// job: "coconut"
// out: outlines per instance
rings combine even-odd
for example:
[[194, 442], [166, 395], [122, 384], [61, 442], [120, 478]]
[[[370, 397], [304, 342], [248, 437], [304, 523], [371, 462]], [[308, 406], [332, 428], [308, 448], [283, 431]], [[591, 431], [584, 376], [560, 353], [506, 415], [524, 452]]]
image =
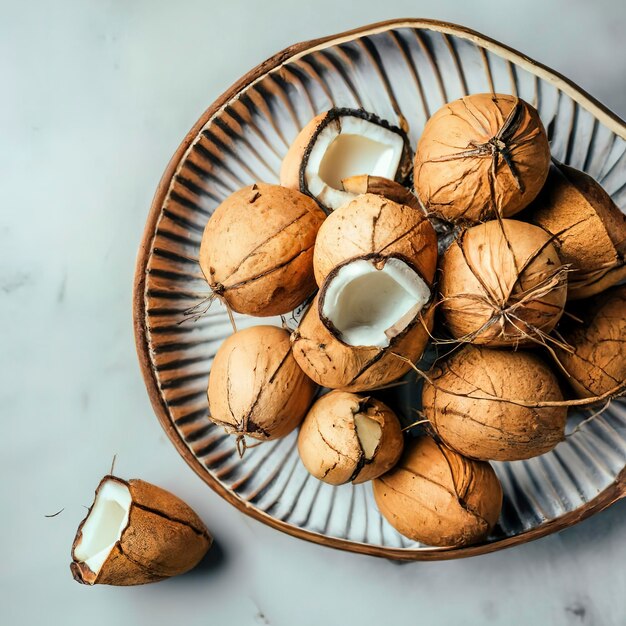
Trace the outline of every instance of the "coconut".
[[325, 216], [316, 203], [302, 193], [275, 185], [256, 183], [234, 193], [219, 205], [207, 223], [200, 248], [199, 260], [202, 271], [215, 295], [223, 299], [233, 311], [256, 316], [269, 316], [287, 313], [303, 302], [315, 289], [312, 262], [313, 248], [317, 232]]
[[598, 182], [585, 173], [559, 163], [553, 163], [546, 185], [536, 200], [529, 209], [529, 220], [544, 229], [554, 237], [560, 257], [564, 263], [570, 264], [573, 271], [569, 276], [568, 299], [582, 299], [596, 294], [626, 278], [626, 217]]
[[374, 496], [380, 512], [390, 524], [406, 537], [433, 546], [461, 547], [479, 542], [487, 536], [496, 524], [501, 510], [503, 495], [500, 483], [492, 467], [487, 463], [466, 458], [429, 437], [422, 436], [407, 444], [404, 454], [394, 469], [373, 481]]
[[412, 156], [406, 132], [371, 113], [360, 109], [334, 108], [313, 118], [301, 131], [289, 149], [283, 161], [280, 174], [280, 184], [313, 197], [327, 211], [332, 211], [350, 200], [355, 195], [343, 189], [342, 180], [357, 175], [368, 174], [402, 182], [410, 173]]
[[298, 450], [302, 461], [308, 471], [318, 479], [330, 484], [337, 485], [349, 482], [361, 483], [381, 475], [394, 466], [402, 453], [403, 439], [399, 420], [387, 406], [375, 399], [341, 391], [332, 391], [315, 402], [302, 423], [298, 438]]
[[381, 257], [376, 255], [347, 261], [330, 272], [320, 289], [318, 302], [320, 318], [329, 331], [342, 342], [350, 346], [363, 346], [388, 347], [395, 337], [414, 324], [418, 317], [431, 300], [431, 288], [404, 260], [394, 257]]
[[316, 296], [291, 338], [294, 358], [306, 375], [322, 386], [354, 392], [370, 390], [385, 386], [401, 377], [411, 369], [411, 364], [419, 360], [428, 342], [433, 320], [433, 306], [427, 306], [420, 313], [415, 321], [392, 339], [388, 347], [351, 347], [340, 341], [332, 334], [321, 321], [319, 313], [319, 296]]
[[467, 345], [432, 371], [424, 385], [422, 399], [424, 416], [447, 445], [462, 454], [475, 459], [509, 461], [534, 457], [553, 449], [563, 439], [567, 410], [556, 377], [550, 369], [537, 355], [525, 351], [511, 352]]
[[516, 346], [547, 341], [547, 335], [555, 326], [561, 317], [567, 296], [567, 266], [562, 265], [549, 234], [535, 226], [515, 220], [494, 220], [469, 228], [461, 233], [442, 256], [440, 288], [442, 298], [441, 307], [447, 327], [455, 338], [474, 343], [495, 346]]
[[414, 267], [430, 286], [433, 282], [437, 261], [437, 236], [432, 226], [423, 213], [410, 206], [398, 203], [378, 195], [366, 194], [357, 197], [331, 214], [320, 228], [316, 241], [314, 253], [314, 268], [316, 281], [320, 287], [328, 275], [334, 268], [348, 260], [369, 255], [394, 256], [405, 259]]
[[496, 94], [474, 94], [446, 104], [428, 120], [418, 143], [415, 158], [414, 177], [415, 191], [428, 212], [442, 219], [452, 222], [466, 221], [477, 222], [497, 216], [509, 217], [522, 210], [537, 196], [547, 178], [550, 162], [550, 151], [546, 133], [536, 110], [529, 104], [515, 96]]
[[291, 351], [290, 336], [286, 330], [271, 326], [255, 326], [234, 333], [223, 342], [214, 358], [209, 377], [208, 394], [211, 421], [225, 428], [227, 432], [241, 436], [248, 435], [259, 440], [268, 440], [280, 438], [292, 431], [302, 420], [313, 399], [316, 387], [298, 365]]
[[423, 211], [418, 199], [407, 187], [395, 181], [378, 176], [364, 175], [357, 175], [342, 180], [342, 186], [345, 191], [355, 195], [370, 194], [380, 195], [401, 205], [405, 205], [413, 208], [419, 211]]
[[72, 548], [72, 561], [70, 568], [75, 580], [84, 584], [135, 585], [153, 582], [183, 573], [195, 567], [211, 546], [212, 538], [204, 524], [189, 506], [168, 491], [138, 479], [125, 480], [109, 475], [103, 478], [97, 488], [94, 501], [87, 515], [79, 526]]
[[590, 304], [586, 303], [577, 314], [581, 314], [582, 320], [569, 320], [566, 326], [560, 329], [563, 340], [570, 348], [559, 348], [555, 350], [558, 361], [568, 375], [568, 381], [579, 398], [596, 398], [623, 394], [626, 389], [626, 285], [622, 285], [604, 293]]

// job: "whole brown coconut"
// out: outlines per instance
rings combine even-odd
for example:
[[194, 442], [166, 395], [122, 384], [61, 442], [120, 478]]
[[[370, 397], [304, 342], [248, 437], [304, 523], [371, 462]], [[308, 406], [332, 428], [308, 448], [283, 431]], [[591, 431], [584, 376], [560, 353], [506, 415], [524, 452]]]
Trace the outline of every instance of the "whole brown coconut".
[[382, 196], [368, 193], [357, 197], [332, 213], [321, 226], [316, 241], [314, 253], [314, 268], [316, 281], [320, 286], [334, 268], [350, 259], [371, 255], [386, 256], [395, 256], [404, 259], [412, 265], [430, 286], [434, 278], [437, 261], [437, 236], [432, 226], [423, 213], [410, 206], [400, 204]]
[[315, 289], [312, 260], [315, 238], [325, 215], [312, 199], [294, 190], [257, 182], [234, 193], [218, 206], [208, 222], [203, 235], [199, 257], [201, 269], [213, 292], [227, 303], [233, 311], [255, 316], [269, 316], [287, 313], [303, 302]]
[[567, 295], [567, 266], [562, 265], [550, 236], [540, 228], [515, 220], [494, 220], [470, 228], [462, 232], [444, 253], [441, 264], [440, 290], [442, 297], [441, 308], [447, 326], [454, 338], [477, 344], [487, 344], [493, 347], [525, 345], [545, 341], [547, 335], [556, 325], [562, 314]]
[[602, 293], [591, 304], [585, 303], [585, 307], [575, 313], [582, 315], [583, 322], [570, 321], [561, 331], [564, 342], [572, 348], [573, 352], [560, 348], [555, 350], [559, 362], [569, 375], [568, 381], [579, 398], [592, 398], [607, 395], [620, 395], [626, 391], [626, 284]]
[[552, 449], [563, 439], [567, 410], [565, 406], [552, 406], [537, 408], [528, 405], [546, 402], [562, 402], [563, 398], [556, 378], [548, 366], [535, 354], [520, 351], [514, 352], [471, 346], [466, 346], [432, 371], [424, 385], [422, 397], [423, 412], [436, 432], [448, 446], [469, 457], [482, 460], [510, 461], [535, 457]]
[[536, 110], [529, 104], [515, 96], [498, 94], [474, 94], [446, 104], [428, 120], [418, 143], [415, 157], [414, 176], [415, 191], [428, 212], [450, 222], [478, 222], [498, 216], [505, 217], [511, 216], [523, 209], [536, 197], [546, 180], [550, 163], [550, 150], [545, 130]]
[[529, 221], [543, 228], [554, 237], [561, 260], [572, 268], [568, 281], [568, 298], [574, 300], [588, 297], [598, 293], [626, 278], [626, 217], [598, 182], [585, 173], [559, 163], [553, 163], [547, 182], [539, 196], [529, 209]]
[[413, 363], [419, 360], [428, 342], [433, 322], [433, 306], [426, 307], [415, 323], [396, 336], [388, 347], [352, 347], [344, 344], [334, 337], [320, 320], [318, 297], [317, 295], [291, 337], [294, 358], [306, 375], [320, 385], [334, 389], [356, 392], [370, 390], [382, 387], [396, 380], [409, 371], [411, 367], [407, 360]]
[[291, 351], [290, 338], [288, 331], [272, 326], [255, 326], [237, 332], [226, 339], [217, 352], [210, 371], [208, 394], [211, 420], [230, 433], [249, 436], [263, 440], [277, 439], [291, 432], [302, 420], [314, 396], [316, 386], [304, 373], [296, 362]]
[[485, 538], [494, 527], [500, 514], [503, 496], [501, 485], [494, 471], [488, 463], [468, 459], [453, 451], [429, 437], [423, 436], [408, 444], [401, 459], [394, 469], [373, 481], [374, 496], [380, 512], [394, 528], [410, 539], [434, 546], [462, 547], [476, 543]]
[[300, 457], [307, 470], [318, 479], [330, 484], [337, 485], [349, 482], [356, 484], [368, 481], [386, 472], [398, 461], [403, 449], [403, 438], [399, 420], [387, 406], [375, 399], [341, 391], [332, 391], [316, 401], [301, 424], [298, 440], [298, 448]]
[[126, 481], [114, 476], [108, 475], [103, 478], [97, 488], [94, 502], [79, 527], [72, 548], [72, 561], [70, 568], [76, 581], [88, 585], [101, 584], [125, 586], [154, 582], [189, 571], [201, 560], [212, 544], [212, 538], [204, 524], [187, 504], [169, 492], [137, 478]]

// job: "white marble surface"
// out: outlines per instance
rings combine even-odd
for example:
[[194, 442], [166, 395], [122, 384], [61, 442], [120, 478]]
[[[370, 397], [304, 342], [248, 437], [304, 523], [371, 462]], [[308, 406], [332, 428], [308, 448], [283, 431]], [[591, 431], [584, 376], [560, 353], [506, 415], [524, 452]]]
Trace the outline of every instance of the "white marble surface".
[[[0, 623], [8, 625], [212, 624], [216, 626], [352, 624], [487, 624], [626, 625], [626, 502], [560, 534], [500, 553], [462, 561], [402, 565], [326, 549], [288, 537], [243, 516], [208, 489], [175, 452], [151, 411], [136, 361], [131, 324], [131, 291], [134, 259], [151, 197], [162, 171], [180, 139], [210, 102], [248, 69], [287, 44], [395, 16], [437, 17], [468, 25], [512, 45], [568, 75], [620, 114], [626, 117], [626, 4], [620, 0], [449, 1], [362, 0], [349, 8], [335, 0], [197, 1], [68, 0], [31, 2], [0, 1], [0, 202], [0, 405], [2, 413]], [[212, 529], [220, 545], [198, 572], [144, 588], [86, 588], [73, 583], [68, 569], [71, 540], [100, 477], [108, 471], [114, 452], [119, 475], [141, 477], [171, 489], [192, 504]], [[55, 518], [43, 517], [65, 507]]]

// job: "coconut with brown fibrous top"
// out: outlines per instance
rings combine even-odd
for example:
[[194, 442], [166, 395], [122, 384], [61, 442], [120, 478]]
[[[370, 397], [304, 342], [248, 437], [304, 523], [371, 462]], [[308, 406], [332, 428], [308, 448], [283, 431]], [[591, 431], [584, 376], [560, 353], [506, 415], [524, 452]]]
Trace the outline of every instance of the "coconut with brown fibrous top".
[[558, 361], [567, 374], [567, 380], [579, 398], [589, 398], [591, 402], [600, 397], [623, 395], [626, 390], [626, 285], [621, 285], [599, 295], [591, 302], [582, 303], [576, 313], [582, 320], [568, 319], [566, 324], [559, 329], [566, 347], [555, 349]]
[[486, 538], [497, 522], [501, 510], [503, 495], [500, 483], [492, 467], [487, 463], [466, 458], [429, 437], [423, 435], [407, 444], [403, 455], [398, 463], [392, 470], [373, 481], [373, 491], [378, 508], [387, 521], [403, 535], [413, 540], [433, 546], [460, 547], [474, 544]]
[[496, 217], [510, 217], [525, 208], [537, 195], [545, 182], [550, 164], [550, 150], [545, 130], [536, 110], [528, 103], [515, 96], [498, 94], [474, 94], [446, 104], [429, 119], [418, 142], [415, 158], [414, 177], [415, 191], [427, 211], [439, 218], [452, 222], [477, 222]]
[[271, 326], [255, 326], [237, 332], [226, 339], [217, 352], [210, 371], [208, 393], [210, 419], [230, 433], [242, 437], [246, 435], [262, 440], [270, 440], [282, 437], [292, 431], [302, 420], [311, 403], [317, 387], [304, 373], [297, 363], [291, 351], [290, 336], [286, 330]]
[[332, 391], [316, 401], [302, 423], [298, 438], [298, 449], [300, 457], [307, 470], [318, 479], [330, 484], [337, 485], [349, 482], [356, 484], [370, 480], [388, 471], [398, 460], [402, 452], [403, 440], [400, 422], [394, 413], [383, 403], [373, 398], [340, 391]]
[[371, 113], [360, 109], [334, 108], [313, 118], [301, 131], [292, 144], [283, 161], [280, 174], [280, 184], [313, 197], [327, 212], [334, 210], [355, 196], [343, 188], [342, 180], [358, 175], [372, 175], [403, 182], [410, 173], [412, 156], [406, 132]]
[[567, 266], [562, 264], [549, 234], [537, 227], [520, 221], [504, 219], [486, 222], [461, 232], [442, 257], [440, 287], [442, 297], [441, 308], [447, 326], [454, 338], [477, 344], [487, 344], [493, 347], [527, 345], [546, 342], [548, 333], [554, 329], [562, 314], [567, 295]]
[[511, 352], [467, 345], [429, 373], [423, 389], [422, 402], [425, 417], [444, 442], [459, 453], [475, 459], [509, 461], [531, 458], [547, 452], [563, 441], [567, 411], [556, 377], [547, 365], [535, 354], [523, 351]]
[[561, 260], [571, 265], [572, 271], [569, 276], [568, 299], [582, 299], [596, 294], [626, 278], [626, 217], [598, 182], [585, 173], [560, 163], [554, 162], [545, 186], [533, 204], [529, 207], [527, 216], [528, 220], [544, 229], [554, 237]]
[[352, 347], [343, 343], [330, 333], [320, 319], [317, 295], [291, 338], [294, 357], [306, 375], [322, 386], [354, 392], [371, 390], [385, 386], [401, 377], [411, 369], [411, 364], [419, 360], [428, 342], [433, 321], [433, 306], [425, 307], [414, 323], [395, 336], [387, 348], [373, 347]]
[[253, 316], [269, 316], [287, 313], [303, 302], [315, 289], [312, 264], [313, 248], [318, 230], [325, 216], [316, 203], [304, 194], [275, 185], [256, 183], [234, 193], [220, 204], [207, 223], [200, 248], [199, 260], [202, 271], [215, 295], [227, 303], [232, 310]]
[[433, 282], [437, 261], [437, 236], [432, 226], [423, 213], [410, 206], [401, 204], [382, 196], [368, 193], [357, 197], [331, 214], [320, 228], [316, 241], [314, 252], [314, 268], [316, 280], [320, 286], [332, 270], [348, 260], [370, 255], [391, 256], [402, 258], [409, 262], [430, 286]]
[[75, 580], [83, 584], [138, 585], [157, 581], [186, 572], [196, 566], [211, 546], [212, 538], [204, 524], [189, 506], [168, 491], [138, 479], [125, 480], [109, 475], [103, 478], [96, 491], [95, 499], [86, 517], [80, 524], [72, 548], [72, 562], [70, 567]]
[[380, 176], [362, 175], [357, 175], [342, 180], [342, 185], [344, 190], [355, 195], [372, 194], [382, 196], [399, 204], [411, 207], [419, 211], [423, 211], [418, 199], [407, 187], [395, 181]]

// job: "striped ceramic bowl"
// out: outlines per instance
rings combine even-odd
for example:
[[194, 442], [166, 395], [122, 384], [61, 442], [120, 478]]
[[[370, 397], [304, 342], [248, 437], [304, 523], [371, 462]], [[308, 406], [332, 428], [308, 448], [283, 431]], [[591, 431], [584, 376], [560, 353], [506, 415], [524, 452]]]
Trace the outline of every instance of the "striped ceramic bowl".
[[[305, 539], [348, 550], [401, 559], [437, 559], [468, 556], [522, 543], [568, 526], [608, 506], [626, 493], [626, 400], [617, 400], [549, 453], [527, 461], [494, 464], [505, 491], [504, 508], [497, 528], [484, 544], [461, 549], [433, 548], [403, 538], [378, 514], [369, 484], [333, 487], [310, 477], [297, 457], [296, 434], [251, 449], [240, 459], [233, 439], [209, 421], [206, 388], [213, 355], [231, 329], [226, 311], [216, 302], [197, 322], [184, 321], [187, 310], [201, 306], [210, 293], [197, 263], [201, 234], [213, 210], [230, 193], [255, 181], [277, 182], [282, 157], [301, 128], [315, 115], [334, 106], [361, 107], [397, 124], [402, 115], [408, 123], [413, 146], [429, 116], [446, 102], [470, 93], [490, 91], [515, 94], [535, 105], [548, 131], [554, 157], [589, 173], [601, 183], [621, 208], [626, 210], [626, 124], [568, 80], [510, 48], [467, 29], [449, 24], [417, 19], [383, 23], [287, 48], [248, 73], [207, 109], [176, 151], [156, 191], [139, 253], [135, 284], [134, 313], [138, 353], [149, 395], [161, 424], [185, 460], [210, 486], [240, 510], [276, 528]], [[404, 386], [395, 404], [408, 406], [412, 399]], [[569, 430], [587, 417], [582, 410], [571, 416]], [[237, 316], [238, 328], [260, 322], [252, 318]]]

